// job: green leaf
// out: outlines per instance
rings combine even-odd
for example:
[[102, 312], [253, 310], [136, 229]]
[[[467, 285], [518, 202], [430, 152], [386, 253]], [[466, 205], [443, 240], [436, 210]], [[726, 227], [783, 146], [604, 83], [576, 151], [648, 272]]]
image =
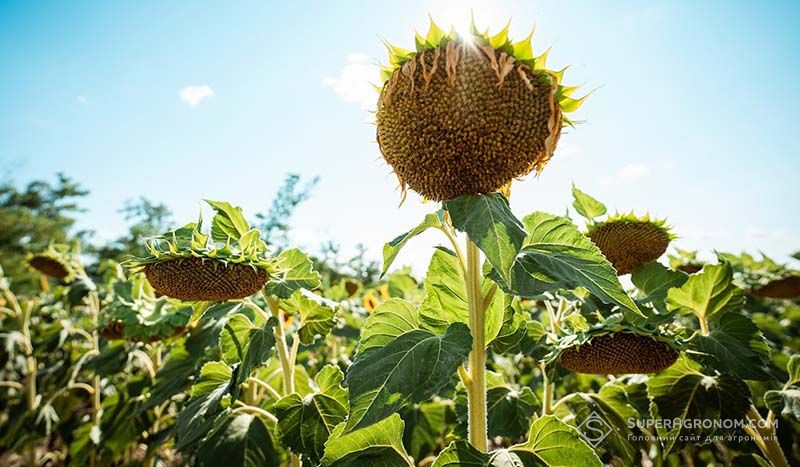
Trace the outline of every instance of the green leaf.
[[777, 414], [793, 416], [796, 421], [800, 421], [800, 388], [796, 387], [792, 387], [780, 390], [773, 390], [767, 391], [764, 395], [764, 401], [768, 408]]
[[199, 377], [191, 389], [190, 396], [196, 398], [216, 392], [220, 392], [221, 388], [226, 390], [229, 385], [233, 371], [223, 362], [215, 361], [206, 363], [201, 369]]
[[536, 211], [522, 220], [528, 232], [523, 248], [512, 270], [510, 283], [506, 287], [513, 293], [522, 297], [533, 297], [547, 292], [584, 287], [593, 295], [605, 303], [614, 304], [640, 315], [641, 311], [624, 290], [617, 277], [616, 272], [597, 247], [587, 237], [580, 233], [575, 225], [568, 218]]
[[787, 371], [789, 375], [789, 379], [781, 390], [773, 390], [767, 391], [764, 395], [764, 399], [766, 404], [774, 413], [793, 416], [795, 420], [800, 421], [800, 355], [792, 355], [787, 363]]
[[252, 321], [243, 313], [236, 313], [228, 319], [220, 333], [219, 338], [219, 345], [221, 357], [225, 363], [232, 365], [241, 362], [250, 339], [250, 333], [255, 327]]
[[723, 315], [717, 327], [707, 336], [696, 334], [689, 342], [690, 348], [701, 354], [692, 354], [694, 359], [723, 373], [732, 373], [744, 379], [753, 380], [765, 380], [771, 377], [767, 370], [766, 362], [768, 361], [769, 349], [760, 330], [750, 319], [740, 314], [731, 312]]
[[542, 465], [551, 466], [602, 466], [603, 464], [592, 449], [575, 429], [552, 415], [547, 415], [539, 418], [531, 425], [527, 442], [510, 447], [509, 451], [520, 458], [524, 466]]
[[409, 454], [416, 459], [422, 459], [429, 453], [434, 452], [439, 449], [442, 444], [442, 440], [449, 430], [448, 419], [450, 412], [449, 401], [439, 400], [412, 405], [401, 414], [406, 426], [404, 431], [403, 444], [408, 447]]
[[668, 309], [694, 313], [700, 319], [711, 319], [718, 318], [723, 312], [741, 307], [745, 301], [743, 291], [733, 283], [733, 270], [728, 262], [715, 265], [705, 265], [702, 271], [689, 277], [681, 287], [670, 289], [667, 296]]
[[298, 289], [286, 303], [295, 310], [300, 316], [300, 327], [298, 331], [300, 342], [304, 345], [311, 345], [315, 340], [316, 336], [324, 337], [329, 333], [335, 324], [335, 311], [324, 299], [318, 298], [309, 292]]
[[789, 382], [786, 384], [791, 384], [800, 383], [800, 354], [796, 354], [791, 356], [787, 365], [787, 371], [789, 375]]
[[645, 294], [647, 300], [657, 309], [662, 312], [667, 312], [665, 302], [669, 289], [676, 287], [680, 287], [687, 281], [689, 276], [684, 272], [672, 270], [659, 263], [654, 261], [639, 267], [634, 270], [631, 275], [631, 281], [641, 292]]
[[539, 408], [540, 404], [538, 399], [529, 387], [518, 387], [508, 384], [490, 387], [487, 391], [487, 405], [488, 433], [490, 437], [500, 436], [515, 439], [522, 437], [527, 433], [530, 419]]
[[436, 213], [426, 215], [422, 223], [405, 233], [398, 236], [394, 239], [383, 246], [383, 268], [381, 272], [381, 278], [385, 275], [389, 268], [396, 258], [400, 251], [409, 240], [417, 236], [430, 228], [440, 228], [442, 225], [441, 217], [442, 211]]
[[508, 279], [511, 268], [523, 242], [526, 234], [521, 223], [511, 212], [507, 199], [500, 193], [489, 195], [465, 195], [444, 202], [443, 206], [449, 213], [454, 226], [459, 230], [467, 233], [469, 239], [477, 245], [485, 255], [487, 259], [503, 278]]
[[[568, 399], [567, 404], [575, 415], [576, 423], [584, 434], [591, 439], [598, 439], [607, 433], [607, 436], [597, 445], [604, 447], [615, 456], [622, 460], [622, 465], [636, 465], [638, 461], [638, 447], [630, 442], [634, 434], [628, 422], [628, 418], [638, 418], [640, 414], [630, 405], [624, 386], [617, 382], [603, 385], [598, 393], [574, 393], [572, 397]], [[595, 413], [608, 427], [601, 426], [599, 421], [588, 421]]]
[[[431, 467], [462, 467], [466, 466], [479, 467], [512, 467], [514, 464], [512, 459], [508, 459], [509, 455], [506, 450], [498, 450], [488, 454], [480, 452], [467, 442], [462, 440], [454, 441], [437, 456]], [[510, 462], [495, 462], [500, 460], [508, 461]]]
[[393, 298], [379, 305], [369, 317], [363, 327], [358, 347], [358, 354], [370, 348], [384, 346], [403, 334], [420, 328], [420, 319], [418, 311], [413, 304], [405, 300]]
[[573, 199], [573, 206], [579, 214], [590, 221], [593, 221], [595, 218], [606, 214], [607, 210], [606, 206], [602, 203], [579, 189], [573, 184], [572, 189]]
[[[424, 284], [426, 296], [419, 308], [419, 315], [425, 327], [439, 334], [443, 333], [450, 324], [457, 323], [469, 324], [469, 311], [466, 287], [458, 265], [458, 259], [451, 253], [445, 250], [437, 249], [432, 257]], [[498, 291], [494, 295], [485, 313], [485, 338], [488, 346], [500, 332], [503, 323], [505, 296]], [[485, 279], [482, 285], [482, 291], [484, 296], [493, 284], [491, 280]]]
[[465, 466], [486, 467], [528, 467], [551, 466], [594, 466], [601, 467], [603, 464], [592, 449], [575, 429], [552, 415], [547, 415], [539, 418], [531, 425], [527, 442], [515, 445], [508, 449], [495, 450], [490, 453], [481, 453], [465, 441], [455, 441], [439, 454], [431, 467], [461, 467]]
[[322, 368], [316, 378], [317, 389], [313, 394], [302, 397], [298, 394], [294, 393], [279, 400], [273, 407], [274, 412], [278, 419], [278, 431], [281, 441], [295, 452], [301, 454], [313, 464], [318, 464], [324, 453], [325, 444], [336, 426], [344, 420], [348, 413], [348, 401], [347, 390], [341, 387], [341, 383], [344, 377], [340, 369], [330, 364]]
[[277, 322], [277, 318], [271, 317], [259, 328], [255, 328], [251, 330], [245, 351], [242, 358], [237, 375], [236, 387], [242, 384], [249, 376], [253, 369], [265, 364], [269, 359], [276, 342], [274, 335], [273, 330]]
[[200, 446], [197, 457], [201, 465], [211, 466], [230, 465], [252, 467], [259, 467], [280, 466], [280, 459], [274, 446], [268, 429], [260, 419], [251, 415], [242, 414], [228, 420], [226, 424]]
[[[665, 456], [675, 448], [681, 437], [688, 439], [694, 436], [700, 436], [701, 443], [709, 436], [721, 436], [735, 432], [736, 421], [742, 420], [750, 406], [750, 391], [748, 385], [735, 375], [725, 374], [708, 375], [702, 372], [699, 364], [683, 356], [673, 366], [651, 378], [647, 383], [648, 394], [651, 399], [651, 415], [652, 419], [673, 420], [675, 423], [656, 425], [658, 435], [662, 437]], [[710, 427], [703, 427], [703, 422], [695, 423], [694, 420], [708, 420], [712, 422]]]
[[472, 339], [468, 327], [459, 322], [450, 326], [442, 337], [425, 330], [414, 330], [403, 334], [383, 347], [372, 347], [358, 354], [347, 372], [347, 382], [351, 412], [346, 425], [347, 432], [371, 425], [383, 419], [409, 403], [425, 401], [436, 394], [450, 382], [457, 369], [469, 354]]
[[355, 467], [366, 466], [389, 467], [414, 467], [411, 462], [402, 442], [404, 423], [398, 414], [393, 414], [369, 427], [345, 433], [345, 423], [338, 425], [325, 446], [325, 453], [320, 463], [320, 467]]
[[299, 249], [289, 249], [281, 252], [276, 258], [278, 271], [276, 275], [271, 276], [265, 287], [266, 293], [285, 299], [289, 298], [296, 291], [302, 289], [312, 290], [318, 288], [320, 284], [320, 276], [318, 272], [314, 271], [312, 262], [308, 256]]
[[211, 233], [213, 240], [224, 243], [231, 239], [238, 240], [248, 232], [250, 228], [242, 213], [241, 207], [235, 207], [228, 203], [219, 201], [204, 200], [217, 212], [212, 221]]
[[497, 353], [504, 353], [509, 352], [514, 353], [518, 353], [520, 349], [520, 345], [527, 335], [527, 322], [522, 311], [518, 309], [518, 304], [515, 303], [505, 307], [505, 309], [502, 326], [497, 336], [492, 342], [492, 348]]

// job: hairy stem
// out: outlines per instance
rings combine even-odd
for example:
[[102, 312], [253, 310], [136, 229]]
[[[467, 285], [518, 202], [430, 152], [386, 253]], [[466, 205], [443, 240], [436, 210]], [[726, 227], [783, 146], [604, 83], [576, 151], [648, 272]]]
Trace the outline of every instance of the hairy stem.
[[552, 413], [553, 407], [554, 383], [550, 382], [547, 373], [547, 369], [545, 364], [540, 364], [540, 368], [542, 375], [543, 382], [542, 409], [542, 416], [544, 416]]
[[467, 243], [466, 280], [470, 326], [473, 339], [471, 352], [469, 356], [469, 379], [470, 383], [467, 388], [468, 394], [468, 423], [469, 439], [472, 445], [481, 452], [487, 452], [487, 433], [486, 370], [484, 309], [481, 285], [482, 280], [479, 248], [469, 239]]
[[774, 424], [768, 423], [760, 414], [755, 406], [751, 405], [746, 416], [748, 424], [743, 427], [745, 431], [752, 439], [772, 465], [776, 467], [788, 467], [788, 462], [783, 451], [778, 442]]
[[294, 370], [291, 359], [291, 354], [287, 345], [286, 336], [284, 330], [284, 315], [282, 310], [280, 310], [279, 304], [277, 299], [265, 294], [266, 300], [273, 315], [278, 321], [274, 328], [274, 332], [276, 339], [276, 346], [283, 373], [283, 383], [285, 396], [294, 392]]

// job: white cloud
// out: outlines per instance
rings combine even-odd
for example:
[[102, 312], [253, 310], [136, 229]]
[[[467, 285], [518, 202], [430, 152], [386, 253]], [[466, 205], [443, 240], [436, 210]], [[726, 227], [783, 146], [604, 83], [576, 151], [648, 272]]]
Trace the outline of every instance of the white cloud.
[[640, 178], [650, 173], [650, 168], [645, 164], [628, 164], [620, 169], [618, 172], [618, 176], [622, 178], [631, 180]]
[[351, 53], [347, 58], [345, 67], [341, 71], [338, 76], [328, 76], [323, 78], [322, 82], [323, 86], [331, 88], [335, 93], [347, 102], [359, 104], [361, 108], [367, 110], [375, 107], [378, 95], [372, 84], [379, 82], [379, 71], [378, 66], [372, 63], [367, 55], [362, 53]]
[[82, 95], [80, 95], [76, 97], [76, 101], [80, 104], [86, 104], [88, 101], [87, 97]]
[[179, 92], [179, 98], [192, 107], [196, 107], [204, 100], [214, 95], [213, 89], [207, 85], [192, 85], [182, 88]]

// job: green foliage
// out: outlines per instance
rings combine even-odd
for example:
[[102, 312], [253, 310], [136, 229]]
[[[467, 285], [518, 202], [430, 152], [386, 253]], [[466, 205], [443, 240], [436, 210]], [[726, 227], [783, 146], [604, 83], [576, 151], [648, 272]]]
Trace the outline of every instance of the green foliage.
[[251, 467], [259, 467], [280, 466], [280, 460], [273, 445], [271, 436], [263, 421], [251, 415], [242, 414], [228, 419], [215, 433], [202, 443], [197, 455], [202, 465], [212, 466], [223, 465], [231, 465]]
[[765, 380], [771, 377], [767, 370], [767, 363], [769, 355], [769, 349], [762, 334], [752, 321], [743, 315], [733, 312], [723, 314], [718, 324], [707, 336], [700, 334], [693, 336], [688, 347], [697, 353], [692, 354], [697, 361], [722, 372], [731, 373], [743, 379], [756, 380]]
[[489, 262], [504, 279], [508, 280], [512, 266], [525, 238], [526, 233], [521, 223], [512, 213], [507, 200], [502, 194], [497, 193], [492, 195], [465, 195], [443, 203], [444, 208], [449, 214], [455, 228], [466, 233], [470, 239], [482, 250]]
[[510, 280], [507, 284], [502, 284], [507, 291], [523, 297], [534, 297], [547, 292], [583, 287], [605, 303], [615, 304], [627, 310], [640, 314], [642, 313], [621, 286], [614, 270], [599, 250], [587, 237], [583, 236], [568, 218], [539, 212], [524, 217], [523, 222], [528, 233], [520, 253], [511, 271]]
[[[670, 452], [680, 440], [696, 439], [697, 444], [703, 445], [709, 436], [729, 434], [735, 430], [735, 423], [743, 419], [750, 404], [750, 391], [746, 383], [735, 375], [703, 372], [700, 365], [683, 356], [673, 366], [649, 380], [647, 384], [648, 395], [651, 399], [652, 419], [673, 420], [681, 421], [666, 425], [656, 426], [657, 433], [665, 439], [664, 446], [665, 452]], [[719, 422], [708, 427], [701, 426], [697, 427], [691, 422], [685, 420], [709, 420]]]
[[572, 188], [572, 192], [574, 200], [572, 205], [579, 214], [591, 222], [596, 218], [605, 215], [607, 211], [606, 206], [601, 202], [580, 190], [573, 184]]
[[434, 214], [430, 214], [426, 215], [422, 223], [405, 233], [398, 236], [394, 239], [383, 246], [383, 267], [381, 271], [381, 275], [385, 275], [401, 250], [407, 242], [430, 228], [442, 228], [442, 220], [443, 214], [441, 211]]
[[83, 211], [78, 202], [89, 193], [77, 183], [60, 172], [55, 183], [42, 180], [31, 181], [22, 190], [10, 183], [0, 184], [0, 265], [7, 275], [14, 278], [15, 285], [20, 292], [35, 292], [40, 275], [27, 270], [24, 260], [27, 252], [44, 250], [49, 244], [70, 242], [73, 238], [69, 233], [75, 222], [75, 216]]
[[700, 273], [691, 276], [681, 287], [670, 289], [667, 296], [667, 304], [670, 310], [692, 313], [701, 319], [717, 319], [727, 311], [743, 306], [745, 300], [743, 291], [733, 283], [733, 271], [729, 263], [722, 263], [717, 265], [706, 265]]
[[402, 443], [402, 435], [404, 428], [404, 423], [398, 414], [393, 414], [370, 426], [353, 431], [345, 431], [345, 422], [338, 425], [325, 446], [325, 453], [319, 464], [323, 467], [355, 467], [369, 465], [388, 467], [413, 467]]
[[457, 368], [466, 358], [471, 346], [471, 338], [468, 327], [460, 323], [449, 325], [444, 334], [440, 336], [425, 330], [419, 329], [404, 333], [383, 347], [371, 347], [359, 353], [347, 372], [347, 383], [350, 393], [350, 412], [345, 431], [348, 432], [371, 425], [385, 418], [408, 403], [424, 401], [436, 394], [453, 379]]
[[285, 299], [291, 297], [293, 293], [303, 288], [312, 290], [318, 287], [320, 283], [320, 274], [314, 271], [313, 263], [307, 255], [298, 249], [288, 249], [280, 253], [275, 259], [277, 272], [270, 279], [265, 288], [266, 293]]
[[432, 467], [479, 466], [491, 467], [498, 466], [519, 466], [523, 467], [580, 465], [585, 466], [602, 466], [603, 464], [588, 444], [584, 441], [576, 430], [552, 415], [538, 418], [530, 427], [527, 442], [515, 445], [506, 450], [498, 450], [488, 454], [482, 453], [463, 441], [452, 442], [437, 458]]
[[[419, 314], [424, 327], [438, 333], [442, 333], [450, 324], [457, 323], [469, 324], [469, 316], [466, 286], [463, 281], [458, 265], [458, 259], [451, 253], [442, 249], [437, 249], [432, 258], [424, 284], [426, 295], [419, 308]], [[487, 345], [493, 341], [502, 328], [505, 302], [505, 294], [498, 292], [494, 294], [485, 312], [485, 329]], [[492, 282], [488, 279], [483, 281], [482, 290], [484, 294], [491, 288]]]
[[339, 368], [332, 366], [324, 366], [315, 379], [316, 389], [314, 393], [304, 397], [294, 393], [279, 400], [274, 407], [275, 415], [279, 418], [278, 427], [280, 440], [295, 452], [302, 454], [304, 458], [316, 465], [324, 454], [325, 444], [336, 426], [345, 420], [348, 413], [348, 397], [347, 390], [341, 387], [344, 376]]

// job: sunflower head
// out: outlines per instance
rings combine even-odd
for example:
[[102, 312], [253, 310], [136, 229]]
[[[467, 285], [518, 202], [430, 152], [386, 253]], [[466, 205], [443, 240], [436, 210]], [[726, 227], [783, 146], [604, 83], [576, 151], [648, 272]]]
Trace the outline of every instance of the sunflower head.
[[671, 241], [675, 238], [666, 225], [664, 220], [651, 220], [648, 215], [637, 217], [632, 213], [625, 215], [616, 214], [601, 222], [592, 224], [587, 232], [587, 236], [595, 243], [616, 270], [618, 275], [628, 274], [638, 267], [655, 260], [665, 253]]
[[380, 303], [374, 292], [371, 290], [365, 293], [362, 299], [362, 304], [367, 311], [371, 314], [377, 308]]
[[407, 185], [427, 199], [440, 201], [466, 194], [492, 193], [508, 186], [512, 180], [542, 169], [554, 152], [563, 124], [572, 124], [565, 114], [578, 108], [587, 96], [577, 99], [571, 97], [577, 88], [561, 85], [564, 70], [553, 71], [546, 68], [547, 51], [535, 57], [531, 44], [532, 34], [520, 42], [511, 42], [508, 37], [508, 26], [496, 34], [481, 33], [472, 24], [472, 33], [466, 38], [454, 32], [446, 33], [432, 22], [426, 38], [417, 35], [415, 52], [387, 44], [390, 65], [382, 69], [382, 85], [377, 108], [377, 140], [384, 158], [397, 175], [404, 193]]
[[675, 254], [668, 255], [670, 267], [673, 269], [681, 271], [691, 275], [702, 270], [704, 263], [697, 259], [697, 252], [684, 250], [676, 247]]
[[29, 268], [46, 276], [65, 283], [71, 282], [75, 277], [76, 272], [79, 267], [77, 247], [64, 244], [51, 243], [45, 250], [37, 253], [28, 253], [26, 263]]
[[779, 279], [771, 280], [764, 285], [756, 288], [751, 291], [753, 295], [764, 298], [783, 299], [793, 299], [800, 298], [800, 275], [789, 275]]
[[125, 339], [136, 342], [153, 342], [181, 334], [186, 330], [193, 313], [193, 308], [164, 297], [158, 299], [142, 274], [136, 274], [127, 279], [119, 279], [114, 282], [109, 304], [102, 309], [97, 326], [99, 334], [109, 340]]
[[634, 374], [646, 374], [659, 372], [669, 367], [676, 361], [679, 353], [666, 342], [652, 336], [625, 331], [597, 335], [592, 337], [584, 343], [564, 348], [558, 358], [560, 365], [575, 373], [607, 375]]
[[136, 271], [144, 271], [146, 277], [157, 293], [181, 300], [220, 301], [244, 298], [257, 292], [264, 286], [274, 268], [274, 261], [265, 256], [267, 248], [259, 230], [250, 228], [240, 209], [225, 202], [207, 201], [216, 212], [211, 224], [210, 234], [202, 232], [202, 216], [197, 222], [148, 240], [146, 244], [148, 256], [131, 261], [131, 267]]

